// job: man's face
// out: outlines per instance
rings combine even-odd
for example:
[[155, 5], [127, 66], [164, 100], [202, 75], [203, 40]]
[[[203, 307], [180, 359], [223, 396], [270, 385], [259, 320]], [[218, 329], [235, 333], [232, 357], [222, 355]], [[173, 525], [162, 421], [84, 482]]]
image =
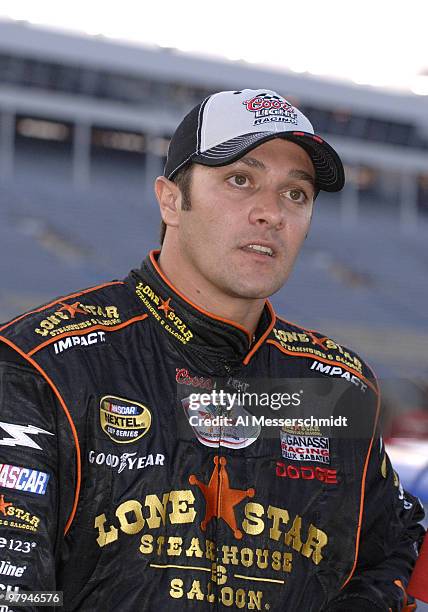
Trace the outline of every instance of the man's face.
[[211, 167], [195, 164], [192, 173], [190, 196], [191, 210], [179, 210], [176, 231], [177, 257], [190, 282], [201, 289], [208, 297], [225, 295], [236, 298], [253, 299], [268, 297], [278, 290], [287, 280], [309, 228], [313, 204], [315, 171], [309, 156], [300, 146], [282, 139], [273, 139], [254, 149], [238, 161], [224, 167]]

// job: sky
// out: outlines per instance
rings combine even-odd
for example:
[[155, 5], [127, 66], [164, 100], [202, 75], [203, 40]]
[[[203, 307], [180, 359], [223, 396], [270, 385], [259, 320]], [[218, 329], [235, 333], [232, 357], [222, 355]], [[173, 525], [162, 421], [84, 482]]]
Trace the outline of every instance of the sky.
[[176, 48], [183, 51], [238, 60], [331, 78], [350, 80], [358, 84], [401, 90], [409, 90], [416, 94], [428, 95], [428, 0], [358, 0], [273, 0], [269, 2], [258, 0], [215, 0], [211, 2], [200, 0], [163, 0], [153, 1], [123, 0], [117, 2], [102, 0], [76, 0], [66, 3], [55, 0], [0, 0], [0, 16], [53, 27], [137, 43]]

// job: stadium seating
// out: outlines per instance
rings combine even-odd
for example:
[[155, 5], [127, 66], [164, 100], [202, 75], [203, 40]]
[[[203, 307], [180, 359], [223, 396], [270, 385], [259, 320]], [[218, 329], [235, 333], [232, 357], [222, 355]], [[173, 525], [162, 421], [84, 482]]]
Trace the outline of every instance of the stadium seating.
[[[4, 321], [18, 312], [62, 293], [125, 275], [130, 268], [138, 266], [145, 253], [158, 245], [159, 214], [152, 194], [144, 187], [138, 172], [112, 166], [104, 169], [104, 178], [85, 190], [74, 190], [61, 173], [48, 177], [43, 173], [22, 173], [18, 180], [4, 181], [0, 186], [0, 271], [1, 275], [0, 316]], [[423, 234], [403, 235], [395, 222], [382, 212], [379, 216], [361, 214], [355, 227], [347, 228], [341, 223], [339, 201], [320, 197], [316, 204], [312, 229], [288, 284], [272, 299], [277, 311], [290, 320], [312, 328], [319, 328], [371, 356], [389, 371], [383, 358], [386, 349], [392, 366], [402, 360], [404, 350], [409, 368], [413, 373], [423, 348], [418, 328], [427, 324], [428, 287], [426, 281], [427, 255]], [[394, 336], [400, 340], [396, 355], [390, 354]]]

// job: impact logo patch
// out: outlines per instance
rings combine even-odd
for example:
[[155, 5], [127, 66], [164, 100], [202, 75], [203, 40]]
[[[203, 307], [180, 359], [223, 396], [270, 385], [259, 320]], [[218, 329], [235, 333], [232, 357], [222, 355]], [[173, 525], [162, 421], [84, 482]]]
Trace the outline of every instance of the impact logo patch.
[[140, 439], [149, 431], [152, 419], [150, 410], [142, 404], [126, 399], [113, 396], [104, 396], [100, 401], [100, 423], [103, 431], [107, 434], [109, 438], [118, 443], [132, 443]]
[[272, 96], [267, 93], [263, 93], [243, 102], [247, 110], [254, 113], [254, 125], [261, 125], [268, 122], [276, 122], [289, 123], [297, 125], [297, 114], [293, 106], [285, 99], [276, 95]]
[[350, 374], [350, 372], [343, 368], [337, 365], [325, 364], [316, 360], [315, 359], [309, 369], [320, 372], [324, 375], [343, 378], [356, 386], [363, 392], [367, 391], [367, 386], [358, 376]]
[[282, 456], [286, 459], [297, 461], [308, 461], [326, 464], [330, 464], [330, 450], [328, 437], [312, 435], [297, 435], [281, 431], [281, 448]]
[[85, 335], [74, 335], [61, 339], [54, 343], [53, 347], [54, 347], [55, 354], [59, 354], [66, 350], [67, 350], [76, 346], [83, 347], [89, 346], [100, 343], [105, 343], [105, 331], [95, 331]]

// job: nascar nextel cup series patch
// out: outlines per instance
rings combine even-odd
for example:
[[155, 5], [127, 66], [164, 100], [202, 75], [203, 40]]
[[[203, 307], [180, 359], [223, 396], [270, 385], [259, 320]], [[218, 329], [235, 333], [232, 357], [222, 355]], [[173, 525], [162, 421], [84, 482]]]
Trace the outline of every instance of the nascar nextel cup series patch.
[[101, 398], [100, 403], [100, 421], [102, 429], [114, 442], [121, 443], [131, 443], [137, 441], [147, 433], [150, 428], [152, 419], [150, 410], [142, 404], [126, 399], [110, 395]]

